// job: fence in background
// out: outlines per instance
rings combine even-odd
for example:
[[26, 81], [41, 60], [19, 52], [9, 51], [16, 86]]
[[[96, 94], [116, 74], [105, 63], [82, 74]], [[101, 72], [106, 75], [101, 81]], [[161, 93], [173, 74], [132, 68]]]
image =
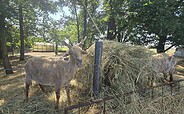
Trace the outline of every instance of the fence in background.
[[38, 42], [36, 42], [33, 47], [33, 51], [36, 52], [53, 52], [54, 50], [54, 45], [50, 43]]

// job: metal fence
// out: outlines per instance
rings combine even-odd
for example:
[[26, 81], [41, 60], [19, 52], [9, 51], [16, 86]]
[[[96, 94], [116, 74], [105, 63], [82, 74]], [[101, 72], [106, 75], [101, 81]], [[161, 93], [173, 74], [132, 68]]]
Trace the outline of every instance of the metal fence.
[[39, 42], [35, 42], [35, 45], [33, 47], [33, 51], [36, 52], [53, 52], [54, 50], [54, 45], [50, 43]]
[[[123, 95], [109, 96], [99, 99], [95, 100], [91, 100], [86, 102], [74, 105], [69, 106], [64, 108], [64, 114], [68, 114], [68, 112], [72, 110], [77, 109], [77, 113], [80, 114], [81, 112], [81, 108], [94, 105], [97, 104], [98, 104], [102, 103], [103, 107], [103, 111], [102, 109], [103, 114], [105, 114], [106, 113], [105, 102], [108, 102], [118, 97], [124, 97], [124, 99], [129, 96], [135, 93], [139, 93], [141, 92], [147, 94], [147, 93], [149, 94], [149, 98], [153, 99], [154, 97], [158, 96], [162, 96], [162, 97], [170, 95], [177, 95], [184, 92], [184, 85], [180, 84], [183, 82], [184, 82], [184, 79], [180, 79], [182, 80], [176, 80], [172, 82], [169, 83], [159, 84], [155, 86], [148, 88], [141, 89], [134, 91], [132, 91], [122, 94]], [[161, 93], [156, 93], [155, 89], [160, 89], [161, 91]], [[168, 91], [164, 91], [165, 88]]]

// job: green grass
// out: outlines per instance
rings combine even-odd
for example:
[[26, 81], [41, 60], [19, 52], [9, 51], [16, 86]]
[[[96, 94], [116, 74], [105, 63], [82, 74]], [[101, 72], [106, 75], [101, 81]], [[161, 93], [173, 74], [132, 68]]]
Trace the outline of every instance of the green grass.
[[68, 49], [67, 47], [58, 47], [58, 51], [62, 52], [66, 52]]

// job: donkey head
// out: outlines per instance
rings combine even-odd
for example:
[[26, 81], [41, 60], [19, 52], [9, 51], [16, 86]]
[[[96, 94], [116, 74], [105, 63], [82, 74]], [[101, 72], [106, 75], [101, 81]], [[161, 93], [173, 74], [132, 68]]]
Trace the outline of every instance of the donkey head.
[[75, 64], [79, 67], [83, 66], [82, 65], [82, 54], [87, 54], [87, 52], [82, 49], [81, 46], [86, 39], [86, 38], [79, 43], [79, 44], [72, 46], [68, 44], [65, 42], [64, 41], [65, 45], [70, 49], [62, 56], [66, 56], [70, 55], [70, 57], [71, 61], [75, 62]]

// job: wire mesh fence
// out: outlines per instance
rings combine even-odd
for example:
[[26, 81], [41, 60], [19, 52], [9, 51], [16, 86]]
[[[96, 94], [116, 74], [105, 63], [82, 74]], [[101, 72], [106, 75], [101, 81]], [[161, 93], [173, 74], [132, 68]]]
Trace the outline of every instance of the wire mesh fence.
[[[100, 98], [96, 100], [90, 100], [86, 102], [74, 105], [69, 106], [64, 108], [64, 114], [68, 114], [69, 112], [70, 111], [75, 110], [75, 113], [81, 114], [82, 111], [81, 110], [86, 107], [97, 105], [102, 107], [100, 112], [104, 114], [108, 113], [108, 106], [107, 108], [106, 103], [111, 102], [113, 100], [117, 100], [117, 103], [119, 99], [122, 99], [125, 106], [132, 103], [136, 101], [134, 100], [132, 100], [131, 97], [132, 96], [136, 94], [137, 95], [139, 95], [139, 101], [153, 100], [155, 98], [161, 97], [162, 99], [161, 101], [163, 104], [164, 100], [162, 100], [166, 97], [171, 95], [172, 96], [178, 95], [184, 92], [184, 79], [180, 79], [182, 80], [176, 80], [172, 82], [169, 83], [159, 84], [155, 86], [147, 88], [137, 90], [124, 93], [120, 95], [106, 96], [104, 98]], [[88, 111], [87, 109], [86, 112]], [[164, 110], [163, 111], [164, 113]]]

